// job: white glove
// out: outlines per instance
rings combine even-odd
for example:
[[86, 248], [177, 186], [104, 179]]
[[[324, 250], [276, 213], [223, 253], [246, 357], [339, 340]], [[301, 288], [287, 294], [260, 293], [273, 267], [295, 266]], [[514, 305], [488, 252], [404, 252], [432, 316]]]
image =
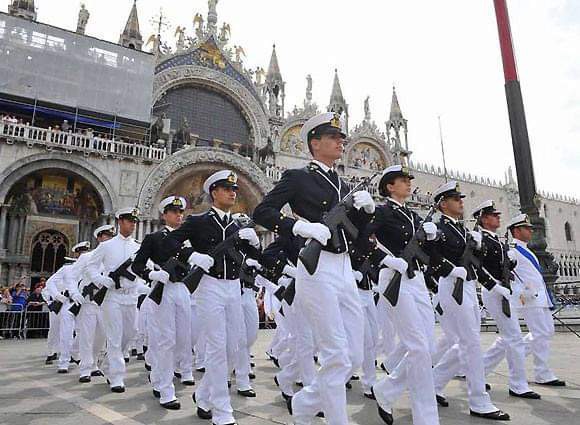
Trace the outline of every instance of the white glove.
[[476, 243], [476, 246], [478, 250], [481, 249], [482, 245], [482, 237], [481, 233], [474, 231], [470, 231], [470, 233], [473, 239]]
[[165, 284], [169, 283], [170, 276], [168, 272], [164, 270], [153, 270], [148, 274], [148, 278], [153, 281], [161, 282], [161, 283]]
[[62, 303], [64, 303], [68, 301], [68, 298], [62, 294], [58, 293], [55, 297], [56, 300]]
[[297, 277], [296, 276], [296, 267], [295, 267], [288, 265], [284, 266], [284, 267], [282, 272], [287, 275], [293, 278]]
[[356, 270], [353, 270], [353, 275], [356, 281], [357, 282], [358, 282], [362, 281], [363, 277], [362, 273]]
[[303, 237], [307, 239], [314, 239], [321, 243], [325, 247], [331, 236], [330, 230], [324, 224], [318, 223], [309, 223], [304, 221], [298, 220], [294, 225], [292, 230], [294, 235]]
[[403, 274], [407, 271], [408, 267], [408, 264], [404, 259], [396, 257], [389, 255], [388, 255], [383, 259], [382, 264], [383, 264], [389, 268], [399, 272], [399, 273]]
[[202, 268], [206, 273], [210, 271], [209, 270], [214, 264], [214, 259], [209, 255], [196, 252], [193, 252], [188, 259], [189, 264]]
[[493, 292], [499, 295], [509, 299], [511, 295], [511, 291], [507, 288], [498, 283], [493, 288], [492, 286], [491, 292]]
[[427, 240], [431, 241], [437, 238], [437, 229], [438, 231], [436, 224], [432, 222], [426, 222], [422, 224], [423, 230], [425, 231], [427, 238]]
[[248, 241], [250, 245], [256, 248], [260, 247], [260, 243], [257, 235], [254, 229], [250, 228], [245, 228], [240, 230], [238, 234], [240, 239]]
[[249, 258], [245, 260], [247, 266], [256, 268], [258, 270], [262, 270], [262, 266], [257, 260], [250, 258]]
[[85, 300], [83, 296], [79, 293], [74, 293], [72, 295], [71, 293], [71, 298], [75, 304], [81, 304], [85, 303]]
[[467, 277], [467, 272], [465, 268], [463, 267], [454, 267], [450, 273], [450, 275], [448, 276], [455, 278], [459, 278], [465, 281]]
[[360, 209], [363, 208], [366, 213], [371, 214], [375, 213], [375, 203], [372, 197], [368, 191], [364, 190], [362, 191], [358, 191], [353, 194], [353, 204], [356, 209]]
[[95, 277], [95, 283], [96, 283], [103, 287], [110, 288], [114, 288], [115, 286], [115, 281], [112, 279], [108, 277], [103, 275], [99, 275], [96, 279]]
[[514, 250], [509, 250], [507, 254], [508, 257], [510, 261], [515, 262], [517, 262], [517, 256]]
[[292, 278], [290, 278], [286, 276], [282, 276], [277, 280], [278, 285], [285, 287], [286, 287], [292, 282]]

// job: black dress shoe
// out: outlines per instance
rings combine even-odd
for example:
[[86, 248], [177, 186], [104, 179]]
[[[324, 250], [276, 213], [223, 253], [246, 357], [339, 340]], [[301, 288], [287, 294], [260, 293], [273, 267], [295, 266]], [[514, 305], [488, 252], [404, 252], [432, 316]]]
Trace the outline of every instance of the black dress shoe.
[[[208, 420], [212, 419], [212, 412], [209, 410], [205, 410], [199, 407], [197, 407], [197, 416], [201, 419]], [[194, 392], [192, 395], [193, 402], [196, 403], [196, 397]]]
[[147, 371], [151, 371], [151, 366], [149, 364], [145, 363], [145, 368]]
[[174, 372], [174, 377], [179, 378], [177, 379], [181, 379], [182, 376], [181, 373], [177, 372]]
[[273, 358], [272, 360], [274, 364], [277, 368], [280, 368], [279, 362], [277, 358]]
[[92, 371], [91, 374], [92, 377], [100, 377], [104, 376], [103, 372], [100, 370], [94, 370], [96, 371]]
[[250, 365], [253, 369], [255, 366], [255, 362], [250, 362]]
[[135, 357], [136, 357], [138, 353], [137, 354], [137, 349], [132, 349], [130, 353], [130, 356]]
[[58, 368], [57, 373], [61, 374], [65, 374], [69, 373], [68, 369], [59, 369]]
[[441, 406], [442, 407], [448, 407], [449, 405], [449, 403], [445, 397], [440, 395], [436, 395], [436, 398], [437, 404]]
[[491, 385], [488, 383], [485, 384], [485, 389], [486, 391], [490, 391], [491, 389]]
[[512, 396], [527, 399], [541, 399], [541, 396], [533, 391], [529, 391], [524, 393], [519, 394], [509, 389], [509, 395]]
[[90, 383], [91, 381], [91, 377], [89, 376], [81, 376], [79, 379], [79, 383]]
[[316, 417], [323, 418], [325, 418], [325, 415], [323, 411], [319, 411], [316, 415]]
[[256, 379], [256, 377], [255, 373], [251, 372], [248, 376], [250, 380], [252, 380]]
[[231, 388], [231, 383], [232, 385], [231, 380], [228, 380], [227, 382], [228, 388]]
[[147, 352], [148, 348], [149, 347], [144, 345], [143, 348], [143, 354], [145, 354]]
[[480, 413], [470, 410], [470, 415], [473, 416], [491, 420], [508, 421], [510, 420], [510, 415], [500, 410], [494, 412], [486, 413]]
[[542, 383], [540, 382], [536, 382], [537, 385], [550, 386], [555, 386], [562, 387], [566, 386], [566, 382], [558, 379], [556, 379], [554, 380]]
[[359, 379], [361, 378], [357, 375], [352, 375], [350, 379], [350, 380], [355, 381], [361, 380]]
[[158, 399], [160, 398], [160, 392], [154, 389], [151, 391], [153, 392], [153, 396]]
[[125, 359], [124, 357], [125, 364], [128, 364], [130, 360], [129, 356], [128, 358], [127, 356]]
[[376, 400], [376, 398], [372, 392], [370, 393], [363, 392], [365, 393], [363, 393], [364, 397], [365, 397], [372, 400]]
[[299, 382], [295, 382], [295, 386], [296, 385], [299, 387], [303, 388], [304, 386], [303, 382], [297, 381]]
[[169, 410], [180, 410], [181, 406], [179, 401], [177, 400], [173, 400], [171, 401], [166, 403], [162, 403], [160, 404], [161, 406], [162, 407]]
[[381, 363], [380, 367], [385, 373], [389, 374], [389, 372], [384, 364], [385, 363]]
[[245, 397], [253, 398], [256, 397], [256, 393], [253, 389], [250, 389], [246, 390], [237, 390], [238, 395]]
[[313, 358], [315, 363], [318, 363], [319, 361], [319, 360], [318, 356], [314, 356]]
[[196, 371], [198, 372], [205, 373], [205, 367], [200, 367], [202, 368], [197, 368]]
[[193, 380], [188, 380], [184, 381], [181, 381], [182, 385], [187, 386], [193, 386], [195, 385], [195, 381]]
[[394, 421], [392, 413], [389, 412], [385, 410], [377, 403], [378, 413], [380, 418], [388, 425], [392, 425]]
[[125, 387], [123, 386], [114, 386], [116, 387], [111, 387], [111, 392], [116, 393], [124, 393], [125, 391]]
[[351, 381], [347, 382], [346, 382], [345, 386], [347, 390], [348, 388], [348, 390], [352, 389], [352, 384], [349, 382]]
[[45, 359], [45, 364], [48, 365], [49, 365], [53, 364], [54, 358], [53, 360], [52, 356], [47, 356], [46, 361]]
[[145, 355], [143, 354], [138, 354], [136, 358], [139, 361], [144, 361], [145, 359]]
[[78, 365], [80, 364], [80, 360], [76, 360], [72, 357], [71, 357], [69, 362]]
[[291, 416], [293, 415], [292, 404], [292, 396], [291, 396], [286, 399], [286, 406], [288, 411]]
[[283, 392], [281, 392], [281, 394], [284, 400], [287, 401], [288, 401], [288, 398], [289, 400], [292, 396], [287, 394]]

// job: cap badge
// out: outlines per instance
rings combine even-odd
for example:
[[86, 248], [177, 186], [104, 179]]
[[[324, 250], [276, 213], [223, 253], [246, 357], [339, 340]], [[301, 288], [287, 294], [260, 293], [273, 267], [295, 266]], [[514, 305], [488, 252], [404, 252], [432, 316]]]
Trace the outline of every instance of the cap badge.
[[330, 125], [333, 127], [340, 129], [341, 127], [340, 119], [340, 115], [337, 113], [335, 113], [333, 117], [330, 121]]

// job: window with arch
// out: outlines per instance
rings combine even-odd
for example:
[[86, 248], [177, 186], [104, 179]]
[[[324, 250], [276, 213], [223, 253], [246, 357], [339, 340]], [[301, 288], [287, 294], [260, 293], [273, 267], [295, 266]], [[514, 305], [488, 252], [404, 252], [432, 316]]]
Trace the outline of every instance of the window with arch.
[[40, 233], [35, 237], [32, 244], [31, 263], [31, 272], [43, 273], [47, 273], [51, 274], [58, 270], [64, 263], [65, 256], [68, 251], [68, 240], [62, 233], [52, 230], [48, 230]]
[[565, 226], [565, 233], [566, 241], [573, 241], [573, 234], [571, 226], [569, 222], [566, 222], [564, 228]]

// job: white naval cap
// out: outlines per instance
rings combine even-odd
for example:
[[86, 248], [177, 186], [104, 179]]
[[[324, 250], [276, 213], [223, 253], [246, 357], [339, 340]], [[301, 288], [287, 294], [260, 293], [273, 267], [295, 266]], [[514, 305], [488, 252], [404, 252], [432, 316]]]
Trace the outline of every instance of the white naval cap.
[[93, 236], [94, 236], [96, 240], [100, 234], [104, 232], [109, 232], [113, 234], [117, 233], [116, 232], [116, 229], [114, 225], [104, 225], [99, 227], [94, 231]]
[[410, 174], [409, 168], [403, 165], [393, 165], [388, 167], [383, 171], [379, 185], [379, 194], [385, 197], [389, 195], [386, 189], [386, 184], [392, 183], [395, 178], [400, 177], [407, 177], [410, 179], [414, 179], [414, 175]]
[[511, 219], [507, 225], [508, 229], [511, 229], [517, 227], [533, 227], [533, 226], [530, 222], [529, 218], [527, 214], [519, 214]]
[[459, 197], [463, 198], [466, 196], [460, 192], [459, 182], [454, 181], [449, 181], [436, 189], [433, 194], [434, 200], [436, 202], [443, 198], [459, 196]]
[[207, 178], [203, 185], [203, 189], [206, 194], [210, 194], [213, 189], [218, 186], [238, 188], [237, 181], [237, 177], [236, 173], [230, 170], [222, 170], [213, 174]]
[[501, 211], [497, 210], [495, 204], [496, 203], [492, 200], [488, 200], [484, 201], [476, 207], [472, 214], [472, 215], [475, 219], [484, 214], [501, 214]]
[[315, 116], [309, 119], [303, 126], [300, 133], [301, 139], [306, 143], [308, 143], [308, 135], [319, 135], [340, 132], [346, 139], [346, 123], [344, 119], [340, 114], [332, 112], [327, 112]]
[[84, 241], [82, 242], [81, 242], [72, 247], [72, 252], [75, 253], [81, 250], [89, 250], [91, 246], [89, 241]]
[[116, 219], [122, 219], [120, 218], [135, 220], [133, 221], [138, 221], [140, 212], [139, 211], [136, 207], [126, 207], [128, 208], [123, 208], [117, 211], [115, 215]]
[[187, 206], [187, 202], [185, 198], [172, 195], [162, 200], [159, 205], [159, 213], [163, 214], [169, 209], [178, 209], [184, 211]]

